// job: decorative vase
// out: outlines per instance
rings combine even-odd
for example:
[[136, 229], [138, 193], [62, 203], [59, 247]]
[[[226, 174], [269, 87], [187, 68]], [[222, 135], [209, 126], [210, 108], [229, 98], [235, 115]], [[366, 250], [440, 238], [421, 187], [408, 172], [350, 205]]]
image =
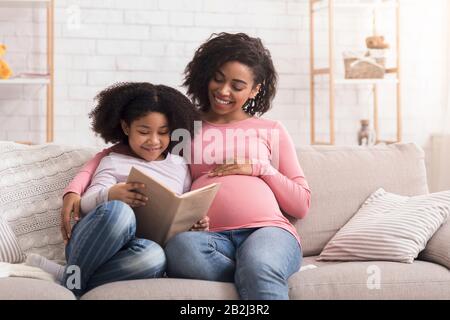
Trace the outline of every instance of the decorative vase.
[[376, 139], [376, 135], [373, 129], [370, 128], [369, 124], [370, 124], [369, 120], [365, 119], [364, 119], [360, 121], [361, 125], [361, 127], [358, 133], [358, 144], [362, 146], [371, 146], [375, 144]]

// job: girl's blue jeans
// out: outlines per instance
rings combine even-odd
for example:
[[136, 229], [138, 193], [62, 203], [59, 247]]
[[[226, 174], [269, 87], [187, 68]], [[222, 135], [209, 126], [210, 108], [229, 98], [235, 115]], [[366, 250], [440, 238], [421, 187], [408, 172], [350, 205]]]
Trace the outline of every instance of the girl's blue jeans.
[[[66, 287], [70, 281], [72, 285], [67, 287], [78, 296], [91, 289], [100, 285], [114, 281], [151, 278], [160, 277], [164, 274], [166, 266], [166, 259], [163, 249], [153, 241], [135, 238], [136, 224], [134, 212], [128, 205], [120, 201], [110, 201], [99, 206], [80, 220], [73, 228], [71, 238], [65, 250], [67, 263], [62, 284]], [[68, 270], [70, 266], [77, 266], [79, 271], [79, 286], [73, 289], [73, 274]]]
[[302, 257], [301, 249], [297, 240], [292, 234], [282, 228], [274, 227], [261, 227], [263, 228], [240, 229], [221, 232], [183, 232], [170, 239], [165, 248], [167, 260], [167, 273], [169, 277], [198, 279], [227, 282], [234, 282], [241, 299], [262, 300], [289, 299], [288, 277], [300, 269]]

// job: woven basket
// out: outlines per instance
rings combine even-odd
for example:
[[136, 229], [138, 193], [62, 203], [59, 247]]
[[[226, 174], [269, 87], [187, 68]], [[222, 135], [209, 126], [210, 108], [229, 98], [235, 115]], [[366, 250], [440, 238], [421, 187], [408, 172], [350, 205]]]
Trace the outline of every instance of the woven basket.
[[367, 56], [363, 58], [352, 57], [344, 58], [345, 74], [345, 78], [350, 79], [375, 79], [384, 78], [385, 70], [385, 58], [375, 58]]

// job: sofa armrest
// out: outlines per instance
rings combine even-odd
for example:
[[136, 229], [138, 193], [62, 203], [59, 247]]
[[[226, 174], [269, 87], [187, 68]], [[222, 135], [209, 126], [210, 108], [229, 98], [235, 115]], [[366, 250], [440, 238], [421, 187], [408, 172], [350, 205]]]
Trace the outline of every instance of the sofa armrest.
[[447, 220], [436, 232], [433, 236], [428, 242], [424, 250], [419, 254], [419, 259], [436, 263], [444, 266], [450, 270], [450, 219]]

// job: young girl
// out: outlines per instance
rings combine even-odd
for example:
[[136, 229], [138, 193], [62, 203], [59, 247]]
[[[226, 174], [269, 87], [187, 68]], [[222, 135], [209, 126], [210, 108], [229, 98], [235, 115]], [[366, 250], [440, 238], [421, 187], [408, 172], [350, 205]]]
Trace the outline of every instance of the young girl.
[[[147, 83], [119, 83], [99, 93], [97, 107], [89, 114], [93, 120], [93, 130], [101, 136], [107, 143], [121, 143], [121, 147], [116, 147], [121, 153], [112, 152], [101, 160], [88, 188], [81, 198], [81, 211], [84, 216], [74, 227], [66, 249], [67, 268], [77, 266], [81, 276], [78, 288], [69, 283], [73, 272], [57, 270], [62, 282], [77, 295], [105, 283], [122, 280], [153, 278], [163, 276], [166, 266], [166, 259], [163, 249], [155, 242], [135, 237], [136, 221], [132, 207], [143, 205], [147, 201], [157, 201], [157, 199], [148, 199], [137, 192], [144, 186], [137, 183], [125, 183], [132, 165], [147, 172], [180, 195], [189, 190], [191, 181], [186, 161], [182, 157], [170, 154], [172, 146], [170, 135], [171, 131], [181, 128], [193, 133], [194, 121], [197, 117], [198, 113], [188, 99], [178, 91], [169, 87]], [[30, 256], [31, 264], [46, 268], [49, 264], [39, 260], [36, 256]]]
[[[306, 215], [310, 204], [310, 190], [298, 162], [293, 142], [284, 127], [278, 122], [257, 117], [268, 111], [275, 93], [277, 76], [269, 53], [260, 40], [241, 33], [236, 34], [222, 33], [211, 38], [197, 50], [192, 61], [186, 67], [184, 84], [190, 97], [202, 113], [202, 130], [196, 135], [192, 144], [192, 162], [190, 169], [193, 182], [191, 189], [196, 189], [214, 182], [221, 182], [221, 187], [208, 212], [210, 232], [183, 232], [172, 238], [167, 244], [165, 250], [168, 264], [167, 275], [174, 277], [234, 282], [242, 299], [289, 299], [287, 279], [300, 268], [302, 257], [299, 234], [282, 212], [299, 219]], [[73, 194], [63, 200], [68, 211], [76, 208], [77, 196]], [[89, 173], [83, 178], [76, 178], [81, 186], [89, 177]]]

